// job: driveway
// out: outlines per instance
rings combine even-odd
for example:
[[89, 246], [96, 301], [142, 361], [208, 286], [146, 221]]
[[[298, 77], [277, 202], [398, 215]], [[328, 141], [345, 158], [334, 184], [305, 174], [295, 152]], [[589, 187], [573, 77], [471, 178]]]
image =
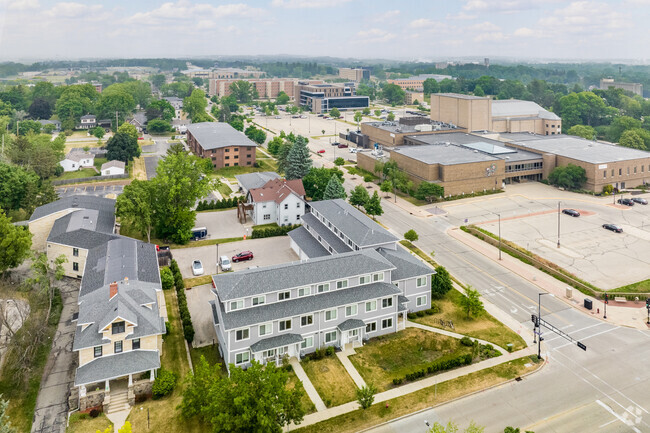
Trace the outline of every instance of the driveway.
[[206, 227], [208, 230], [208, 239], [218, 239], [248, 236], [252, 235], [252, 228], [253, 224], [250, 218], [247, 218], [247, 223], [242, 226], [237, 218], [237, 209], [209, 212], [203, 212], [197, 213], [195, 227]]
[[[233, 271], [245, 269], [251, 266], [267, 266], [300, 260], [290, 246], [290, 238], [286, 236], [259, 239], [249, 239], [242, 241], [221, 244], [218, 248], [220, 256], [224, 255], [230, 258], [235, 254], [242, 251], [249, 250], [254, 253], [254, 260], [236, 263], [231, 264]], [[205, 275], [216, 274], [217, 247], [213, 245], [185, 248], [172, 250], [173, 257], [178, 262], [183, 278], [193, 278], [191, 267], [192, 261], [199, 258], [202, 262]]]
[[194, 347], [200, 347], [216, 343], [217, 338], [213, 324], [212, 310], [209, 301], [214, 300], [215, 296], [211, 293], [212, 285], [208, 284], [197, 286], [185, 291], [188, 305], [195, 333], [194, 339], [192, 345]]
[[63, 433], [66, 429], [68, 406], [68, 397], [70, 388], [73, 384], [75, 371], [78, 363], [78, 356], [72, 351], [72, 347], [76, 323], [71, 321], [73, 313], [78, 312], [78, 306], [77, 302], [79, 287], [79, 281], [65, 278], [61, 292], [63, 303], [63, 307], [60, 321], [55, 334], [51, 351], [43, 374], [37, 399], [31, 433]]

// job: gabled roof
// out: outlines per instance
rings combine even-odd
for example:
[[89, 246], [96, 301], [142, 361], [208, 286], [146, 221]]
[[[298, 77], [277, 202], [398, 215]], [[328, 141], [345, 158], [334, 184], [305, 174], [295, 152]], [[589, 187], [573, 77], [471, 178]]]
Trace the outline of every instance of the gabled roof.
[[68, 153], [64, 159], [69, 160], [77, 162], [81, 161], [83, 159], [94, 159], [94, 154], [84, 151], [79, 151], [73, 150]]
[[269, 181], [262, 187], [249, 190], [249, 193], [253, 202], [266, 202], [273, 201], [279, 204], [291, 194], [294, 194], [304, 199], [305, 194], [304, 187], [301, 179], [288, 180], [284, 179], [274, 179]]
[[309, 258], [328, 256], [331, 255], [312, 235], [303, 225], [289, 232], [288, 235]]
[[358, 319], [348, 319], [338, 325], [337, 326], [338, 329], [342, 331], [347, 331], [356, 329], [363, 328], [365, 327], [365, 323], [362, 320]]
[[433, 274], [436, 272], [424, 262], [413, 256], [408, 252], [399, 247], [395, 250], [384, 248], [378, 248], [377, 250], [380, 254], [394, 265], [396, 269], [392, 271], [391, 276], [393, 282], [409, 278], [417, 277], [425, 275]]
[[297, 334], [292, 334], [284, 334], [264, 339], [261, 340], [251, 345], [250, 348], [252, 352], [256, 353], [288, 345], [302, 342], [303, 339], [301, 335]]
[[224, 301], [277, 291], [288, 288], [305, 286], [331, 280], [393, 269], [393, 265], [371, 248], [353, 252], [276, 265], [212, 276], [219, 298]]
[[398, 238], [393, 235], [385, 229], [342, 199], [335, 199], [309, 203], [312, 209], [316, 210], [357, 245], [361, 247], [371, 246], [391, 242], [397, 242]]
[[158, 351], [150, 350], [129, 350], [119, 354], [99, 357], [76, 369], [75, 386], [85, 385], [121, 377], [130, 374], [149, 371], [160, 367], [160, 357]]
[[237, 130], [227, 123], [215, 122], [201, 122], [192, 124], [187, 127], [187, 131], [194, 137], [203, 149], [214, 149], [233, 146], [257, 147], [257, 144], [248, 138], [244, 133]]
[[302, 218], [303, 223], [307, 225], [314, 230], [315, 230], [318, 235], [329, 244], [336, 253], [343, 253], [352, 251], [352, 248], [336, 235], [332, 230], [328, 228], [312, 213], [306, 213]]
[[41, 218], [63, 210], [76, 211], [82, 209], [93, 209], [98, 211], [97, 224], [96, 230], [101, 232], [112, 233], [115, 219], [115, 200], [88, 195], [74, 195], [59, 199], [59, 200], [46, 204], [35, 209], [29, 221], [33, 222]]
[[94, 115], [89, 114], [85, 115], [84, 115], [79, 119], [96, 119], [96, 116]]
[[125, 169], [125, 162], [116, 160], [112, 160], [102, 164], [101, 169], [102, 170], [115, 167], [115, 168], [119, 168], [123, 170]]
[[256, 188], [260, 188], [264, 186], [269, 180], [276, 179], [280, 178], [279, 174], [272, 172], [255, 172], [251, 173], [248, 173], [234, 176], [246, 191]]

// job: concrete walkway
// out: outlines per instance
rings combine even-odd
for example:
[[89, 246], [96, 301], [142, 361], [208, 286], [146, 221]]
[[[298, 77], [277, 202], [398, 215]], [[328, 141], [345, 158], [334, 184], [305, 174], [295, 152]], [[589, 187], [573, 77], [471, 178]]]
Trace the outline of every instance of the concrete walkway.
[[[422, 329], [431, 332], [436, 333], [458, 339], [461, 339], [467, 335], [460, 334], [442, 329], [429, 326], [418, 323], [417, 322], [407, 321], [406, 326], [409, 327]], [[503, 353], [509, 352], [505, 349], [491, 342], [479, 339], [472, 337], [468, 337], [473, 340], [477, 340], [480, 344], [487, 345], [491, 345]]]
[[[409, 394], [435, 385], [444, 382], [504, 363], [523, 357], [536, 354], [536, 348], [532, 346], [512, 353], [507, 353], [501, 356], [489, 359], [464, 367], [448, 371], [397, 387], [381, 393], [376, 394], [374, 403], [379, 403]], [[287, 431], [313, 424], [359, 409], [359, 403], [354, 401], [345, 404], [310, 414], [305, 416], [303, 422], [297, 426], [293, 424], [284, 429]]]
[[131, 406], [127, 409], [111, 413], [112, 414], [105, 414], [108, 419], [113, 423], [113, 429], [114, 433], [118, 433], [118, 430], [123, 427], [127, 419], [127, 418], [131, 411]]
[[290, 364], [293, 368], [293, 370], [298, 378], [302, 383], [306, 393], [310, 398], [314, 404], [318, 412], [328, 409], [315, 389], [312, 383], [306, 374], [299, 361], [296, 357], [292, 357], [289, 361]]
[[350, 361], [348, 357], [356, 353], [353, 348], [351, 348], [335, 353], [352, 379], [355, 383], [358, 388], [362, 388], [366, 386], [366, 384], [364, 380]]

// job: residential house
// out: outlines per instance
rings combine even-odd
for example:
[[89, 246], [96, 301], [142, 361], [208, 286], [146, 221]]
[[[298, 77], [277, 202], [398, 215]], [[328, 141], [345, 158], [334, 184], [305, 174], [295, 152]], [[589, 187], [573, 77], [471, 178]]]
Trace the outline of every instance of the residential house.
[[269, 180], [276, 179], [280, 178], [279, 174], [275, 172], [254, 172], [234, 176], [238, 182], [240, 193], [241, 191], [244, 195], [248, 194], [249, 190], [263, 187]]
[[44, 127], [47, 125], [51, 124], [54, 125], [54, 132], [59, 132], [61, 129], [61, 122], [58, 120], [38, 120], [39, 123]]
[[247, 202], [253, 204], [253, 208], [248, 212], [255, 225], [273, 223], [280, 225], [285, 225], [298, 224], [304, 212], [305, 206], [305, 193], [303, 184], [301, 179], [290, 180], [282, 179], [272, 179], [259, 188], [254, 188], [249, 190], [247, 196]]
[[94, 165], [94, 154], [84, 151], [72, 150], [66, 155], [65, 159], [59, 162], [59, 163], [63, 168], [65, 172], [76, 171], [82, 168], [92, 168]]
[[80, 117], [80, 123], [76, 125], [76, 129], [91, 129], [97, 126], [98, 125], [97, 121], [96, 116], [92, 115], [88, 114], [90, 115], [85, 115]]
[[102, 176], [116, 175], [121, 175], [125, 174], [125, 163], [122, 161], [112, 160], [102, 164], [100, 172]]

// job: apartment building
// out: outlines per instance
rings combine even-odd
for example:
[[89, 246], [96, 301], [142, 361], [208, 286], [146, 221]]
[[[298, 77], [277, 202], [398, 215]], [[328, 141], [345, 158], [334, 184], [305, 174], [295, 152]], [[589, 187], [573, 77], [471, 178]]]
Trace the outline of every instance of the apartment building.
[[306, 107], [314, 113], [321, 113], [326, 112], [334, 108], [346, 110], [349, 109], [361, 109], [369, 106], [369, 97], [365, 96], [357, 96], [354, 87], [354, 83], [334, 84], [311, 84], [305, 81], [300, 81], [295, 85], [294, 92], [294, 96], [296, 103]]
[[424, 102], [424, 93], [420, 91], [415, 91], [409, 90], [405, 92], [405, 104], [408, 105], [415, 105], [416, 103], [420, 103], [420, 104]]
[[339, 68], [338, 74], [340, 78], [347, 80], [356, 82], [360, 82], [365, 79], [366, 80], [370, 80], [370, 70], [365, 68]]
[[453, 77], [448, 75], [432, 74], [420, 74], [420, 75], [407, 78], [403, 79], [389, 79], [386, 81], [390, 84], [395, 84], [404, 90], [422, 90], [424, 81], [428, 79], [434, 79], [439, 82], [445, 79], [453, 79]]
[[623, 90], [634, 93], [636, 95], [643, 96], [643, 85], [640, 83], [618, 82], [611, 78], [604, 78], [600, 80], [600, 90], [606, 90], [610, 88], [610, 87], [623, 89]]
[[224, 167], [239, 166], [254, 166], [256, 159], [256, 150], [257, 144], [251, 140], [242, 132], [238, 131], [228, 124], [219, 122], [202, 122], [189, 125], [187, 128], [187, 144], [192, 153], [200, 157], [210, 159], [214, 168], [219, 169]]
[[[276, 98], [281, 91], [286, 93], [290, 98], [294, 98], [295, 94], [294, 88], [296, 83], [296, 79], [284, 78], [266, 78], [264, 79], [259, 78], [255, 79], [247, 79], [243, 80], [252, 84], [257, 91], [259, 98]], [[208, 90], [209, 96], [216, 96], [220, 98], [231, 94], [230, 85], [237, 81], [242, 81], [242, 79], [230, 78], [220, 78], [216, 79], [210, 79]], [[305, 80], [310, 84], [322, 84], [323, 80]]]

